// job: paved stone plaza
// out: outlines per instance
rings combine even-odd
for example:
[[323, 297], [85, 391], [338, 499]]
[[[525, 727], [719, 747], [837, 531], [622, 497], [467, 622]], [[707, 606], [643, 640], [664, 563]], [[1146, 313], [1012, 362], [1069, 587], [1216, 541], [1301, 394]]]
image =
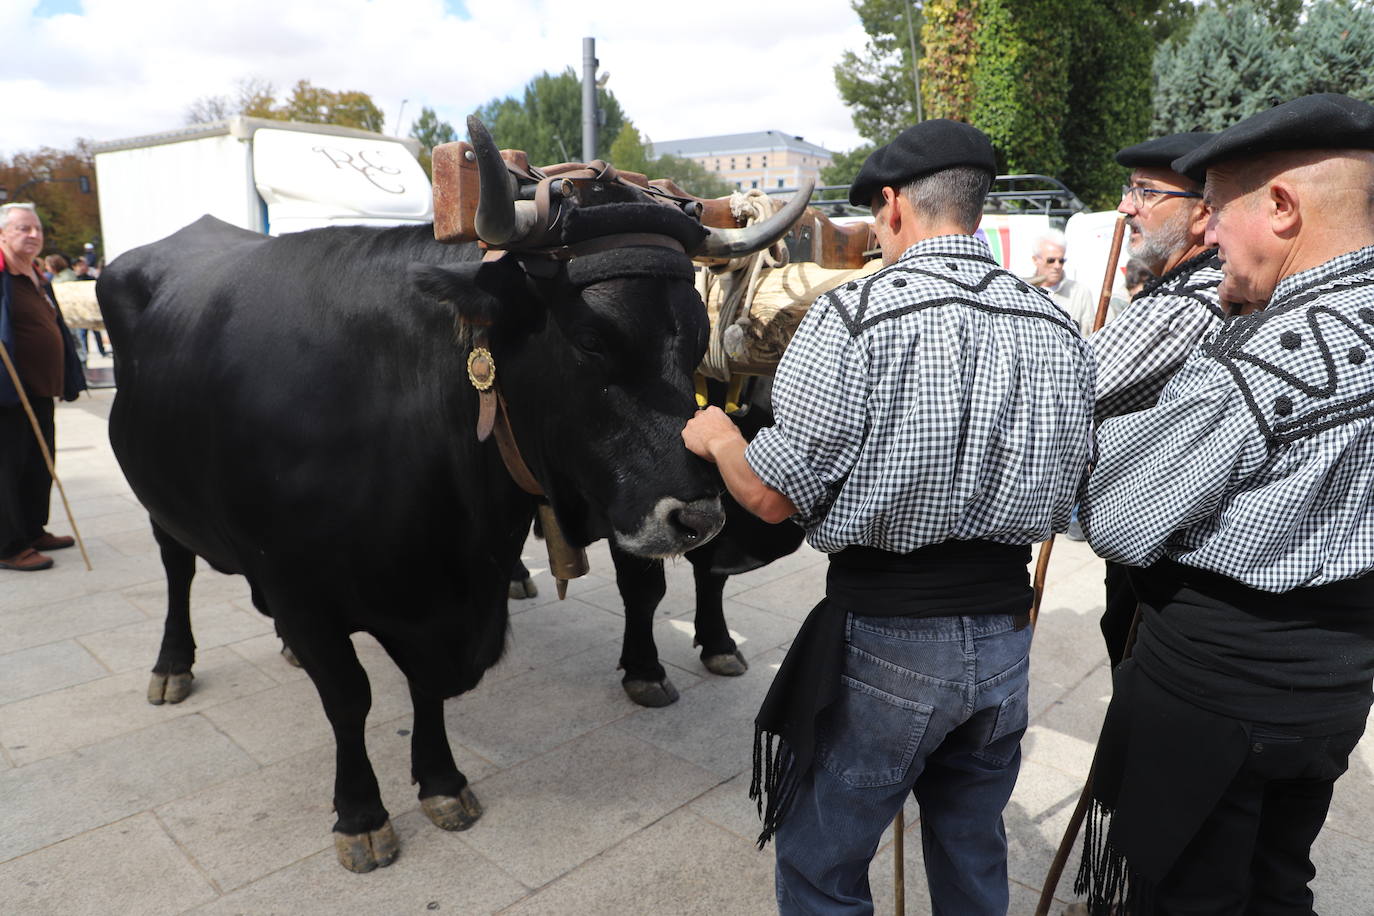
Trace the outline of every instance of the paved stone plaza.
[[[569, 914], [760, 914], [772, 911], [772, 854], [754, 849], [757, 821], [748, 793], [753, 716], [797, 626], [822, 593], [825, 559], [809, 549], [728, 583], [725, 613], [752, 669], [736, 680], [705, 673], [692, 649], [690, 565], [669, 566], [670, 592], [655, 622], [658, 647], [682, 698], [667, 710], [640, 709], [624, 697], [617, 672], [622, 611], [603, 544], [591, 550], [593, 574], [571, 583], [568, 600], [557, 602], [540, 545], [531, 542], [525, 555], [541, 591], [539, 599], [512, 603], [510, 650], [475, 692], [447, 704], [450, 740], [487, 813], [471, 831], [450, 834], [433, 827], [420, 811], [408, 779], [409, 703], [403, 679], [370, 637], [354, 637], [373, 684], [369, 750], [403, 849], [393, 866], [365, 875], [348, 874], [336, 862], [330, 834], [334, 744], [317, 696], [305, 674], [282, 661], [270, 621], [253, 611], [244, 580], [201, 569], [193, 588], [193, 618], [199, 649], [193, 695], [181, 705], [149, 706], [143, 697], [161, 633], [165, 586], [149, 527], [110, 454], [105, 424], [114, 391], [103, 390], [58, 408], [58, 466], [96, 570], [87, 573], [76, 548], [55, 554], [56, 569], [35, 573], [0, 572], [0, 914], [336, 913]], [[1111, 685], [1096, 624], [1101, 604], [1101, 565], [1085, 544], [1058, 542], [1033, 654], [1031, 716], [1020, 780], [1007, 812], [1013, 913], [1028, 915], [1085, 776]], [[1374, 739], [1365, 738], [1341, 784], [1315, 854], [1317, 909], [1325, 916], [1374, 914]], [[927, 913], [916, 811], [908, 809], [907, 913]], [[876, 857], [872, 874], [878, 913], [893, 912], [891, 836]], [[52, 531], [70, 533], [55, 490]], [[1059, 893], [1067, 903], [1076, 856]]]

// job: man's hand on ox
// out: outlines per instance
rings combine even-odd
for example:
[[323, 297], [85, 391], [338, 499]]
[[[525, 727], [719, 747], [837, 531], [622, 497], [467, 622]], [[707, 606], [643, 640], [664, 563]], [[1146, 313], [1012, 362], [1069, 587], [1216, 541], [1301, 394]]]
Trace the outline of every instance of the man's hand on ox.
[[747, 443], [738, 428], [720, 408], [712, 406], [697, 412], [684, 428], [682, 435], [685, 446], [695, 454], [716, 464], [731, 495], [746, 509], [766, 522], [778, 523], [796, 514], [797, 509], [787, 496], [765, 483], [754, 471], [745, 457]]
[[716, 449], [734, 440], [739, 440], [739, 444], [744, 445], [744, 439], [738, 428], [720, 408], [713, 406], [697, 411], [693, 418], [689, 420], [682, 433], [685, 446], [695, 454], [717, 464]]

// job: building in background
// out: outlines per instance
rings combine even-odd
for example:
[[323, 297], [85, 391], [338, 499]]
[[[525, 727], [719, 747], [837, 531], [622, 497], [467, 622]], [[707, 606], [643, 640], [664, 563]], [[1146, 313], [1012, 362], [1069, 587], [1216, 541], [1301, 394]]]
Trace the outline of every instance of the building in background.
[[797, 187], [803, 178], [810, 177], [820, 184], [820, 170], [833, 163], [834, 153], [796, 136], [773, 130], [687, 139], [651, 143], [651, 155], [656, 158], [666, 154], [695, 161], [737, 189], [747, 190], [753, 188], [772, 190]]

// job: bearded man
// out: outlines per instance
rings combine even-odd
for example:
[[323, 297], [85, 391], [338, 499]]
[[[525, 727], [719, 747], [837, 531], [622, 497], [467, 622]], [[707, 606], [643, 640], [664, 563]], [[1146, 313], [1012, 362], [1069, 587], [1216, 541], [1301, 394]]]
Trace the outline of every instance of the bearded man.
[[[1156, 138], [1118, 151], [1115, 161], [1133, 169], [1117, 210], [1128, 217], [1129, 255], [1145, 264], [1155, 276], [1116, 319], [1089, 338], [1098, 367], [1095, 414], [1097, 421], [1153, 406], [1163, 388], [1207, 333], [1221, 325], [1224, 313], [1216, 291], [1223, 275], [1215, 250], [1204, 241], [1208, 209], [1203, 204], [1201, 183], [1172, 170], [1172, 161], [1212, 139], [1212, 133], [1194, 132]], [[1106, 566], [1106, 605], [1100, 625], [1113, 669], [1122, 660], [1137, 604], [1125, 567], [1109, 561]]]
[[1311, 847], [1323, 824], [1334, 786], [1364, 730], [1374, 693], [1374, 371], [1374, 106], [1334, 93], [1297, 99], [1244, 120], [1171, 164], [1178, 174], [1205, 181], [1204, 200], [1210, 211], [1205, 238], [1222, 260], [1221, 301], [1267, 305], [1230, 319], [1192, 354], [1151, 407], [1104, 421], [1098, 431], [1099, 454], [1082, 505], [1084, 529], [1098, 554], [1129, 566], [1142, 611], [1134, 655], [1119, 665], [1094, 767], [1094, 823], [1079, 880], [1095, 912], [1124, 902], [1130, 913], [1311, 913]]

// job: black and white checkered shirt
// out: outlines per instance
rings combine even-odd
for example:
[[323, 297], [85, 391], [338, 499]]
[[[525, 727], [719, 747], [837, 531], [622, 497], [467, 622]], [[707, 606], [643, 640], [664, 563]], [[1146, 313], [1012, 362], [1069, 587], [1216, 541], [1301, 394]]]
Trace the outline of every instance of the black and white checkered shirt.
[[1265, 311], [1231, 319], [1188, 360], [1153, 408], [1106, 421], [1099, 429], [1099, 459], [1090, 478], [1081, 516], [1092, 546], [1104, 558], [1143, 567], [1166, 555], [1181, 563], [1223, 574], [1258, 589], [1277, 592], [1349, 579], [1374, 570], [1374, 247], [1366, 247], [1282, 280]]
[[1150, 407], [1156, 402], [1161, 391], [1199, 344], [1206, 333], [1219, 327], [1224, 317], [1216, 292], [1223, 275], [1215, 250], [1207, 250], [1149, 283], [1119, 316], [1089, 338], [1097, 364], [1096, 387], [1098, 421]]
[[1092, 448], [1093, 365], [1090, 350], [1073, 323], [1045, 295], [996, 265], [983, 241], [957, 234], [925, 240], [909, 248], [894, 265], [819, 297], [809, 310], [779, 365], [772, 394], [776, 425], [759, 433], [745, 454], [758, 476], [793, 501], [813, 547], [831, 553], [857, 544], [902, 553], [951, 539], [982, 539], [1024, 545], [1064, 530]]

